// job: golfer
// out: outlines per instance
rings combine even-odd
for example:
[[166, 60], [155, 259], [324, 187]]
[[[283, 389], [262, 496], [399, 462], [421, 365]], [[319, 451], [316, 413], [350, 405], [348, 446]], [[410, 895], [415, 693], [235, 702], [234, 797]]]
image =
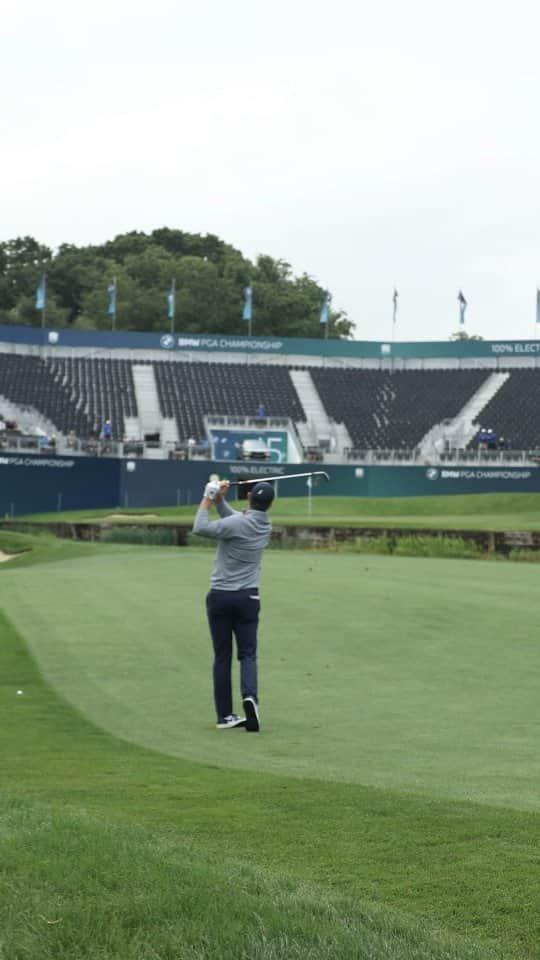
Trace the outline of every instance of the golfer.
[[[222, 498], [229, 486], [229, 481], [211, 481], [206, 486], [193, 526], [193, 533], [218, 541], [215, 564], [211, 577], [211, 588], [206, 599], [207, 615], [214, 648], [213, 683], [218, 729], [244, 728], [250, 732], [258, 732], [260, 727], [257, 688], [257, 631], [260, 608], [259, 585], [262, 552], [270, 541], [271, 525], [267, 512], [274, 498], [274, 490], [270, 483], [258, 482], [253, 484], [248, 494], [249, 508], [243, 513], [233, 510]], [[236, 639], [237, 656], [240, 663], [240, 684], [245, 716], [241, 717], [233, 713], [231, 677], [233, 633]], [[213, 502], [221, 519], [209, 520], [209, 510]]]

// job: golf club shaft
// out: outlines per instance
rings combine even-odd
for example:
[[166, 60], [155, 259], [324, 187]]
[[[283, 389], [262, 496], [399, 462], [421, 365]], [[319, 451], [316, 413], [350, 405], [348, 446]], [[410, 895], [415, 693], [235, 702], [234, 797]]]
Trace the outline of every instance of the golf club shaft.
[[313, 471], [315, 472], [310, 472], [288, 475], [287, 474], [281, 475], [261, 477], [239, 481], [234, 481], [230, 483], [230, 487], [248, 484], [252, 484], [262, 482], [272, 482], [300, 478], [315, 477], [320, 476], [324, 478], [327, 483], [329, 480], [329, 475], [323, 471]]

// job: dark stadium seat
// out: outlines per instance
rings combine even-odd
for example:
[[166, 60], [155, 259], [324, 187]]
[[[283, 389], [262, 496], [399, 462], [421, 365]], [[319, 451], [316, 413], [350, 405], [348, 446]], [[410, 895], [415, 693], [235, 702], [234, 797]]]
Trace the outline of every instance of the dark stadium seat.
[[[478, 427], [482, 426], [493, 429], [498, 438], [503, 437], [516, 450], [531, 450], [540, 447], [540, 370], [536, 368], [518, 368], [511, 371], [509, 377], [495, 395], [478, 415]], [[470, 445], [476, 445], [475, 439]]]
[[[137, 417], [137, 410], [131, 362], [127, 360], [117, 359], [73, 357], [57, 357], [44, 361], [55, 383], [63, 386], [70, 394], [70, 406], [74, 411], [77, 424], [82, 421], [80, 427], [69, 422], [67, 429], [74, 429], [79, 436], [99, 435], [105, 419], [111, 419], [113, 438], [118, 441], [123, 439], [125, 432], [125, 417]], [[64, 427], [57, 424], [64, 433]]]
[[290, 418], [294, 421], [305, 421], [305, 415], [286, 366], [282, 365], [189, 362], [179, 361], [153, 363], [162, 415], [176, 419], [179, 438], [183, 440], [191, 436], [198, 438], [205, 436], [204, 416], [210, 414], [240, 417], [239, 421], [244, 427], [244, 418], [253, 416], [259, 403], [263, 400], [271, 417]]
[[59, 378], [56, 378], [46, 361], [34, 356], [14, 354], [0, 354], [0, 394], [21, 407], [32, 407], [54, 423], [58, 430], [67, 432], [72, 429], [81, 436], [88, 436], [91, 431], [91, 424], [84, 410], [76, 406], [71, 389]]
[[344, 422], [355, 448], [396, 450], [414, 448], [435, 424], [454, 418], [490, 374], [485, 370], [432, 370], [388, 371], [352, 368], [313, 368], [310, 372], [328, 416], [337, 422]]

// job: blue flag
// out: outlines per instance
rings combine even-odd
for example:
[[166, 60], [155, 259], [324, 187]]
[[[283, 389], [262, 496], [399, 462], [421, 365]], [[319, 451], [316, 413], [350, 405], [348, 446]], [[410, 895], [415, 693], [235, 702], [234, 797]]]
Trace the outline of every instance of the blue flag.
[[168, 319], [174, 319], [175, 315], [175, 283], [173, 280], [171, 287], [167, 296], [168, 308]]
[[108, 286], [107, 290], [109, 297], [108, 315], [115, 316], [116, 312], [116, 279], [114, 279], [112, 283]]
[[244, 297], [243, 320], [249, 321], [252, 317], [252, 287], [249, 285], [244, 288]]
[[537, 289], [536, 308], [536, 322], [540, 324], [540, 289]]
[[464, 326], [465, 320], [465, 313], [468, 303], [461, 290], [460, 290], [458, 294], [458, 299], [460, 314], [460, 324]]
[[44, 273], [42, 276], [36, 292], [36, 301], [35, 305], [36, 309], [43, 310], [45, 309], [46, 301], [46, 277]]
[[328, 303], [329, 299], [329, 295], [328, 291], [325, 291], [321, 308], [320, 315], [320, 324], [328, 324], [328, 320], [329, 308]]

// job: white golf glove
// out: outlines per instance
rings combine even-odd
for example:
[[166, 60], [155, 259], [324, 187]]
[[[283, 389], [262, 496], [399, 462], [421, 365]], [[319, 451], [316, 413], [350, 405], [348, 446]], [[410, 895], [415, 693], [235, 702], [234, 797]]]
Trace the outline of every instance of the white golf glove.
[[215, 496], [221, 492], [220, 483], [216, 481], [211, 481], [206, 484], [204, 491], [204, 496], [212, 501], [215, 500]]

